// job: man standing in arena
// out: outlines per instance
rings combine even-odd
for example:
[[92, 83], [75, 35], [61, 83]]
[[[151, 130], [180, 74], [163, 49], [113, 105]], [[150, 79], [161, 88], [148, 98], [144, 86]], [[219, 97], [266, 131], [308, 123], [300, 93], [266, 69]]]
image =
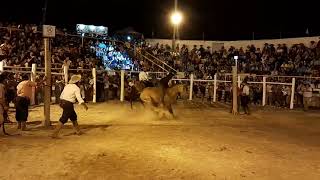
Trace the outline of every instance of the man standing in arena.
[[247, 83], [247, 80], [243, 80], [245, 81], [241, 84], [242, 89], [241, 87], [242, 91], [241, 102], [241, 104], [245, 113], [245, 114], [250, 115], [249, 107], [248, 106], [250, 99], [249, 94], [250, 96], [250, 89]]
[[81, 135], [82, 133], [78, 125], [77, 119], [77, 115], [74, 109], [74, 103], [76, 103], [76, 101], [86, 109], [84, 110], [88, 110], [88, 108], [81, 96], [80, 91], [79, 84], [81, 79], [81, 75], [73, 75], [70, 80], [68, 84], [64, 87], [64, 89], [60, 97], [60, 107], [63, 109], [63, 113], [54, 132], [51, 136], [53, 138], [57, 138], [59, 133], [63, 126], [69, 119], [71, 120], [77, 135]]
[[[8, 108], [7, 105], [5, 95], [5, 85], [3, 83], [4, 79], [5, 79], [3, 75], [0, 75], [0, 128], [3, 128], [4, 131], [4, 127], [1, 126], [4, 126], [4, 123], [7, 117], [7, 116], [6, 112]], [[5, 131], [4, 132], [5, 134]]]
[[[23, 75], [22, 78], [23, 81], [18, 84], [17, 87], [17, 94], [15, 108], [16, 106], [16, 120], [18, 123], [18, 129], [21, 129], [22, 131], [26, 131], [26, 122], [28, 119], [28, 108], [30, 104], [30, 100], [32, 97], [32, 87], [36, 87], [37, 85], [37, 83], [29, 80], [29, 76], [27, 75]], [[39, 83], [41, 84], [45, 82], [45, 77], [42, 82]]]

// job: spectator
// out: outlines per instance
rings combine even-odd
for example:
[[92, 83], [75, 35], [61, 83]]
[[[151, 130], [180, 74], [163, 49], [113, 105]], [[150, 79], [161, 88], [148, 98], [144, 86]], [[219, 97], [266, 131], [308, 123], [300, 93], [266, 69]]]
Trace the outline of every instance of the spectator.
[[241, 99], [241, 105], [243, 108], [245, 114], [249, 115], [250, 113], [248, 104], [249, 104], [250, 99], [249, 97], [250, 93], [250, 89], [246, 81], [244, 81], [241, 85], [242, 94]]
[[313, 91], [310, 85], [310, 84], [307, 83], [303, 89], [302, 92], [303, 90], [303, 100], [304, 110], [306, 111], [308, 110], [311, 103], [312, 95], [312, 91]]

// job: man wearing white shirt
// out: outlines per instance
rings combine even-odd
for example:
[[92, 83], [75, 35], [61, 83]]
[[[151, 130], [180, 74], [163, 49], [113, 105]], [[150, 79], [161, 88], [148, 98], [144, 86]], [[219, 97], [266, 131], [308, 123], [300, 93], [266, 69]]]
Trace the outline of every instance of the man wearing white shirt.
[[250, 98], [249, 97], [250, 93], [250, 89], [246, 81], [246, 79], [241, 86], [242, 88], [241, 104], [246, 115], [247, 113], [248, 115], [250, 114], [248, 105], [249, 103]]
[[139, 80], [141, 83], [142, 81], [146, 88], [147, 87], [152, 87], [153, 86], [152, 82], [150, 82], [149, 76], [147, 72], [146, 73], [144, 68], [143, 71], [139, 73]]
[[74, 103], [76, 103], [76, 101], [86, 109], [84, 110], [88, 110], [88, 108], [85, 103], [81, 96], [80, 89], [78, 86], [81, 79], [81, 75], [72, 75], [71, 79], [67, 85], [65, 87], [60, 97], [60, 106], [63, 110], [63, 113], [55, 130], [51, 137], [53, 138], [57, 138], [59, 133], [63, 126], [69, 119], [71, 120], [77, 135], [81, 135], [82, 133], [79, 128], [77, 120], [77, 115], [74, 109]]
[[142, 70], [139, 74], [139, 81], [140, 81], [144, 82], [149, 80], [147, 72], [146, 73], [144, 69], [143, 72]]

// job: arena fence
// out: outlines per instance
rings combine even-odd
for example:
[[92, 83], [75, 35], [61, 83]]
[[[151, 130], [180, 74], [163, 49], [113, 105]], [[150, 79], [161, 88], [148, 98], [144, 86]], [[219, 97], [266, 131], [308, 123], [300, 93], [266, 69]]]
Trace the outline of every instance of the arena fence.
[[[262, 106], [266, 106], [267, 92], [267, 84], [275, 85], [279, 85], [290, 86], [291, 90], [290, 99], [290, 109], [294, 109], [294, 102], [295, 92], [296, 78], [302, 78], [306, 79], [306, 77], [300, 76], [262, 76], [262, 81], [249, 81], [248, 84], [258, 84], [262, 85], [262, 96], [261, 103], [262, 101]], [[193, 87], [195, 82], [202, 82], [209, 83], [213, 84], [213, 96], [212, 101], [217, 103], [217, 95], [218, 83], [231, 83], [231, 81], [226, 78], [229, 75], [219, 76], [215, 74], [213, 79], [208, 80], [206, 79], [196, 79], [194, 75], [191, 73], [189, 78], [174, 78], [173, 81], [178, 81], [186, 83], [189, 85], [189, 101], [193, 100]], [[76, 72], [91, 72], [93, 80], [93, 102], [96, 103], [97, 101], [96, 97], [97, 87], [97, 72], [96, 68], [90, 69], [70, 69], [66, 66], [63, 66], [63, 68], [52, 68], [58, 70], [58, 72], [52, 72], [53, 75], [63, 76], [65, 82], [68, 82], [69, 77], [69, 73]], [[22, 73], [31, 74], [31, 81], [35, 81], [37, 74], [44, 74], [44, 68], [37, 68], [36, 64], [32, 64], [32, 67], [23, 67], [9, 66], [5, 66], [1, 60], [0, 65], [0, 72]], [[140, 71], [126, 71], [122, 70], [120, 71], [108, 71], [109, 74], [120, 73], [121, 78], [120, 87], [120, 102], [124, 101], [125, 91], [125, 76], [129, 76], [132, 74], [138, 74]], [[273, 82], [266, 80], [271, 77], [274, 78], [291, 78], [291, 82]], [[149, 74], [155, 74], [158, 79], [164, 76], [166, 72], [149, 72]], [[238, 75], [238, 79], [237, 83], [239, 88], [242, 82], [241, 75]], [[320, 77], [309, 77], [309, 79], [312, 78], [316, 79], [320, 79]], [[30, 101], [34, 102], [34, 99]]]
[[[291, 83], [273, 82], [267, 82], [267, 76], [264, 76], [262, 82], [254, 81], [248, 81], [248, 84], [261, 84], [263, 88], [262, 93], [263, 91], [262, 100], [262, 106], [266, 106], [266, 102], [267, 84], [291, 86], [291, 92], [290, 109], [293, 109], [294, 107], [295, 88], [296, 78], [292, 78], [292, 82]], [[225, 80], [221, 80], [217, 78], [217, 74], [214, 75], [214, 79], [212, 80], [195, 79], [193, 74], [191, 74], [190, 77], [190, 79], [172, 79], [175, 81], [188, 81], [190, 85], [189, 92], [189, 100], [193, 100], [193, 88], [194, 82], [202, 82], [213, 83], [213, 102], [217, 102], [217, 91], [218, 87], [217, 83], [231, 83], [231, 81]], [[237, 83], [239, 88], [242, 82], [241, 77], [239, 74]]]

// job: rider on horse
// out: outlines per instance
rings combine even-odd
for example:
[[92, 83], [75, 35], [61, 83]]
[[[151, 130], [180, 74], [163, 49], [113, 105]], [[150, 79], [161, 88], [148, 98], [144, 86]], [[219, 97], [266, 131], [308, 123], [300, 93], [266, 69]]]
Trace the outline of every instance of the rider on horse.
[[165, 95], [166, 91], [169, 87], [169, 82], [176, 74], [176, 72], [172, 71], [168, 74], [168, 75], [160, 80], [160, 84], [161, 96], [160, 95], [161, 99], [161, 105], [163, 106], [165, 105], [164, 100]]
[[152, 86], [150, 80], [149, 81], [149, 77], [148, 73], [147, 73], [145, 68], [143, 68], [143, 72], [142, 70], [139, 74], [139, 81], [143, 83], [145, 86], [146, 87], [151, 87]]

